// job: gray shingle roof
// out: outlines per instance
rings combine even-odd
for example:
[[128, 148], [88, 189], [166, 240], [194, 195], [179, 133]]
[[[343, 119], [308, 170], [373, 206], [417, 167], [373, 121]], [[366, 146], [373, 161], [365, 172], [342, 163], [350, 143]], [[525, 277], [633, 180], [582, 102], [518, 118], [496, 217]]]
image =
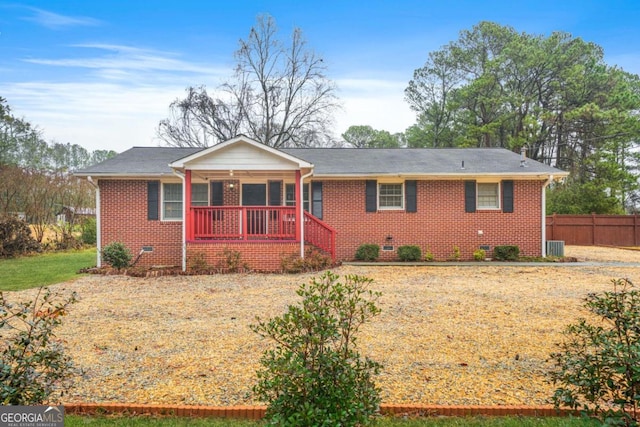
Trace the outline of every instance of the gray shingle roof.
[[282, 151], [310, 162], [315, 166], [314, 175], [372, 175], [401, 174], [405, 175], [438, 174], [534, 174], [562, 173], [561, 171], [530, 159], [526, 160], [526, 167], [521, 167], [520, 155], [505, 149], [497, 148], [412, 149], [351, 149], [347, 148], [325, 149], [309, 148], [311, 149], [283, 149]]
[[[406, 175], [479, 175], [485, 174], [510, 175], [522, 174], [531, 175], [566, 175], [565, 172], [530, 159], [526, 160], [526, 167], [521, 167], [520, 155], [505, 149], [497, 148], [413, 149], [360, 149], [338, 148], [295, 148], [280, 150], [286, 153], [311, 163], [315, 166], [314, 175], [324, 176], [385, 175], [397, 174]], [[168, 164], [174, 161], [198, 152], [202, 148], [145, 147], [134, 147], [104, 162], [76, 172], [80, 176], [136, 175], [141, 176], [173, 174]]]
[[112, 158], [100, 163], [75, 172], [76, 175], [84, 176], [113, 175], [140, 175], [144, 176], [153, 175], [173, 174], [172, 170], [168, 165], [173, 161], [187, 156], [203, 149], [201, 148], [150, 147], [135, 147], [123, 152]]

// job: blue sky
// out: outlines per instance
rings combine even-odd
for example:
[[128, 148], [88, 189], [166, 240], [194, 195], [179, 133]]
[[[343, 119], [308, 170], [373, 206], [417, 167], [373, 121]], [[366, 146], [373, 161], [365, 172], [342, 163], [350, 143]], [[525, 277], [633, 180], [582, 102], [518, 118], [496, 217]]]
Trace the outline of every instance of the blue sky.
[[640, 75], [640, 0], [542, 0], [532, 1], [432, 0], [358, 1], [339, 0], [311, 1], [188, 0], [18, 1], [0, 1], [0, 96], [6, 98], [16, 114], [39, 126], [47, 140], [80, 145], [90, 150], [109, 149], [121, 152], [132, 146], [151, 146], [160, 144], [155, 135], [158, 122], [168, 116], [170, 102], [181, 96], [188, 85], [204, 85], [212, 89], [232, 75], [233, 55], [241, 38], [245, 38], [259, 13], [267, 13], [275, 18], [284, 39], [295, 26], [301, 28], [309, 46], [324, 58], [330, 78], [336, 82], [343, 108], [336, 116], [335, 132], [337, 137], [351, 125], [368, 125], [393, 132], [403, 131], [416, 120], [403, 98], [403, 92], [415, 69], [423, 65], [429, 53], [458, 38], [459, 32], [485, 20], [511, 26], [520, 32], [547, 35], [554, 31], [563, 31], [604, 47], [606, 62]]

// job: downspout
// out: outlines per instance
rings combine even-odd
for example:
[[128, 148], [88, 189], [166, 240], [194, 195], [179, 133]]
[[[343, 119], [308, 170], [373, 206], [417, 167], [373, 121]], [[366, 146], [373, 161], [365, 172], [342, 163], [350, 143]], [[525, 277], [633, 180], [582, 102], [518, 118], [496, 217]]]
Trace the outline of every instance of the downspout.
[[96, 266], [101, 267], [101, 220], [100, 197], [100, 190], [98, 185], [93, 180], [91, 176], [88, 176], [87, 179], [90, 184], [96, 189], [96, 235], [97, 257]]
[[182, 271], [186, 271], [186, 208], [185, 210], [186, 202], [185, 175], [177, 170], [173, 170], [173, 173], [181, 179], [183, 188], [182, 195], [183, 212], [182, 229]]
[[[300, 225], [301, 230], [300, 237], [300, 257], [304, 260], [304, 244], [305, 240], [304, 233], [304, 217], [305, 213], [304, 208], [304, 179], [305, 179], [313, 175], [313, 169], [311, 169], [309, 173], [300, 177], [300, 190], [299, 199], [302, 206], [300, 212], [301, 212]], [[311, 206], [312, 193], [311, 195], [311, 188], [309, 194], [310, 201], [309, 202]]]
[[542, 233], [541, 234], [542, 242], [541, 255], [543, 258], [546, 257], [546, 189], [550, 183], [554, 181], [554, 177], [552, 173], [544, 184], [542, 188], [541, 207], [541, 229]]

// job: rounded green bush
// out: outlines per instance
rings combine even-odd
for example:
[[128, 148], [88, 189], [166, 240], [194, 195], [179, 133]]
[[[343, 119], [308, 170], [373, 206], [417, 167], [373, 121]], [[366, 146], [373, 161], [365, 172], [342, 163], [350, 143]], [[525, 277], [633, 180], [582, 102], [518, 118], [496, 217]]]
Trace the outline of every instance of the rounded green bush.
[[102, 259], [107, 263], [118, 270], [129, 266], [132, 258], [132, 255], [128, 248], [122, 243], [118, 242], [114, 242], [106, 246], [102, 250]]

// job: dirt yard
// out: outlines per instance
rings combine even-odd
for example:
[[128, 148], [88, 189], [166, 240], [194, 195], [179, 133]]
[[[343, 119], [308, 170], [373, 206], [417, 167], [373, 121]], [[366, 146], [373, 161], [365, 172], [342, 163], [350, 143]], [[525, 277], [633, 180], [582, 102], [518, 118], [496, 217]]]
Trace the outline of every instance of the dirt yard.
[[[627, 277], [640, 284], [640, 267], [621, 263], [640, 263], [640, 251], [568, 246], [565, 255], [577, 257], [579, 261], [616, 261], [613, 265], [532, 264], [523, 267], [486, 263], [469, 266], [408, 267], [344, 266], [333, 270], [340, 275], [357, 274], [374, 278], [374, 289], [384, 293], [379, 303], [383, 313], [366, 326], [361, 336], [361, 352], [385, 365], [377, 381], [385, 403], [466, 404], [547, 404], [553, 391], [545, 376], [549, 368], [548, 358], [564, 327], [582, 315], [582, 298], [589, 292], [611, 289], [611, 278]], [[73, 306], [58, 334], [76, 363], [84, 372], [64, 402], [111, 402], [224, 405], [255, 404], [251, 392], [262, 351], [271, 343], [259, 339], [249, 328], [256, 315], [266, 318], [283, 313], [288, 305], [296, 302], [295, 289], [314, 275], [274, 275], [242, 274], [144, 279], [116, 276], [87, 276], [55, 287], [61, 290], [77, 292], [81, 301]], [[31, 291], [12, 294], [16, 298]]]

